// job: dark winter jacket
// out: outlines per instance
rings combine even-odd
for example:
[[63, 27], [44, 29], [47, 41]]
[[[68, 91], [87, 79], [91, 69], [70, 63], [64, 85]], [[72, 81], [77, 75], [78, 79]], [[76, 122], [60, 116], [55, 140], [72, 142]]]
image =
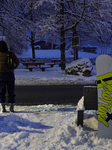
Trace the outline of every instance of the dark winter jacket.
[[[0, 73], [13, 72], [13, 70], [7, 68], [7, 59], [8, 49], [6, 43], [4, 41], [0, 41]], [[19, 61], [15, 54], [12, 52], [11, 51], [13, 59], [16, 63], [18, 67], [19, 64]]]

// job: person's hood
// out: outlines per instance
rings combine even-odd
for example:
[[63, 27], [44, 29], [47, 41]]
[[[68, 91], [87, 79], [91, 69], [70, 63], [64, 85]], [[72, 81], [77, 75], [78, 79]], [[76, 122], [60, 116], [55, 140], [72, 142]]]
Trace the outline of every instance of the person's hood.
[[5, 41], [0, 41], [0, 52], [7, 52], [8, 50], [8, 49], [7, 45]]

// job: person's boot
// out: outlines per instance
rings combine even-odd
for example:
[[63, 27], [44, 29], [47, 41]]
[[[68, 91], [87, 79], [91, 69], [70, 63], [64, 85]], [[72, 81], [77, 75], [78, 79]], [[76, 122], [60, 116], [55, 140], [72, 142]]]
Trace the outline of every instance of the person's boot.
[[6, 112], [5, 103], [1, 103], [2, 111], [2, 112]]
[[10, 108], [9, 109], [10, 112], [14, 112], [14, 103], [9, 103]]

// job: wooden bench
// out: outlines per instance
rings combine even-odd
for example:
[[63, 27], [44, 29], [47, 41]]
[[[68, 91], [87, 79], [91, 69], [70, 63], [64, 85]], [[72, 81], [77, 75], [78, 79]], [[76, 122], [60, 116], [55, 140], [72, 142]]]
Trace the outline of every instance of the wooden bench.
[[[32, 71], [32, 69], [39, 68], [43, 71], [43, 69], [41, 69], [41, 65], [45, 65], [45, 63], [43, 62], [24, 62], [23, 65], [25, 65], [27, 68], [27, 70], [28, 68], [31, 73]], [[29, 66], [31, 67], [28, 67]], [[37, 66], [38, 66], [38, 67], [37, 68]]]
[[51, 68], [56, 64], [52, 63], [47, 63], [48, 66], [49, 64]]
[[23, 65], [25, 65], [28, 69], [29, 64], [31, 66], [39, 66], [40, 68], [41, 65], [45, 65], [45, 63], [43, 62], [24, 62]]
[[60, 68], [61, 66], [61, 59], [53, 59], [50, 61], [54, 63], [54, 66], [57, 62], [59, 65]]
[[32, 67], [30, 67], [28, 68], [31, 73], [34, 68]]
[[50, 68], [50, 67], [45, 65], [41, 65], [40, 68], [42, 71], [45, 71], [46, 68]]
[[97, 47], [82, 47], [83, 51], [86, 52], [92, 53], [96, 53]]
[[[43, 71], [45, 71], [46, 68], [51, 68], [48, 66], [39, 66], [41, 67], [37, 67], [39, 68]], [[29, 71], [32, 72], [32, 70], [38, 68], [36, 67], [28, 67]]]
[[[84, 86], [83, 91], [84, 100], [84, 104], [85, 110], [98, 110], [98, 105], [97, 90], [97, 86]], [[78, 110], [77, 113], [77, 126], [81, 125], [83, 128], [83, 123], [84, 113], [83, 115], [84, 110]]]

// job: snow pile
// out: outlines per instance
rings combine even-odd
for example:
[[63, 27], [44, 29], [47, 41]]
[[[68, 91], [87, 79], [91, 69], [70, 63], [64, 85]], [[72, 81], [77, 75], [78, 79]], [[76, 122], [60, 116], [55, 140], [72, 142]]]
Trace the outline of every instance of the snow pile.
[[66, 66], [65, 70], [66, 74], [78, 75], [89, 76], [90, 76], [91, 72], [93, 68], [91, 61], [87, 58], [83, 58], [79, 59], [75, 61], [74, 61]]
[[77, 110], [85, 110], [84, 103], [84, 95], [79, 101], [78, 103]]
[[87, 126], [88, 127], [93, 129], [94, 130], [98, 130], [98, 119], [96, 117], [92, 117], [88, 119], [83, 120], [85, 121], [84, 122]]
[[[75, 122], [77, 116], [76, 113], [76, 107], [70, 105], [66, 106], [60, 105], [41, 105], [39, 106], [15, 106], [16, 112], [14, 113], [8, 113], [0, 114], [0, 150], [33, 150], [87, 150], [111, 150], [112, 146], [112, 140], [110, 139], [98, 139], [98, 131], [93, 129], [92, 127], [94, 126], [95, 121], [89, 121], [89, 118], [94, 117], [95, 115], [96, 114], [92, 111], [85, 111], [86, 121], [83, 128], [77, 126]], [[89, 127], [88, 125], [89, 122]]]
[[96, 72], [94, 68], [93, 75], [89, 77], [88, 77], [73, 75], [66, 75], [64, 71], [60, 70], [61, 69], [57, 66], [52, 68], [46, 69], [45, 73], [40, 70], [33, 70], [33, 72], [29, 72], [29, 70], [27, 69], [16, 69], [15, 72], [15, 76], [16, 80], [15, 81], [16, 85], [69, 85], [86, 84], [95, 84], [96, 80], [96, 76], [95, 72]]

